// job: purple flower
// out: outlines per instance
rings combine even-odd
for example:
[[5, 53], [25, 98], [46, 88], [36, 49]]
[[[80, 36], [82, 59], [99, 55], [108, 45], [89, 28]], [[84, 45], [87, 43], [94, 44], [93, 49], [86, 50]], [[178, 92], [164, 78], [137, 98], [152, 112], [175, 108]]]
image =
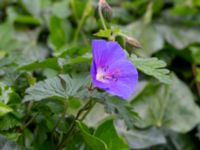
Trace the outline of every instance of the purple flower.
[[138, 81], [138, 73], [136, 69], [132, 63], [127, 59], [124, 51], [117, 42], [110, 42], [103, 40], [93, 40], [92, 43], [92, 48], [93, 58], [91, 70], [92, 81], [94, 86], [102, 89], [106, 91], [111, 94], [116, 95], [123, 98], [124, 99], [128, 99], [133, 93], [135, 89], [136, 85]]

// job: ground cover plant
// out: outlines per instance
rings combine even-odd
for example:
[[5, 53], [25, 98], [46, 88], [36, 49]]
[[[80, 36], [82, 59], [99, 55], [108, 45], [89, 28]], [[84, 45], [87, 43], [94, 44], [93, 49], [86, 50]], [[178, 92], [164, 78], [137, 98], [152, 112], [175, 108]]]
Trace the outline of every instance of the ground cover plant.
[[200, 150], [200, 14], [200, 2], [195, 0], [73, 0], [0, 0], [0, 150], [7, 150], [142, 150]]

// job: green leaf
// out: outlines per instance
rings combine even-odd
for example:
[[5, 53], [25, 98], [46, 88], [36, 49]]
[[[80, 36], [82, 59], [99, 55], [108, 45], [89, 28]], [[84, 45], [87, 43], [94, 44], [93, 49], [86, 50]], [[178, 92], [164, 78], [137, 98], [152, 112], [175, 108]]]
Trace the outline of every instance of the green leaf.
[[200, 58], [199, 60], [200, 56], [200, 47], [196, 46], [192, 46], [190, 47], [189, 48], [190, 52], [191, 50], [191, 55], [193, 60], [195, 64], [200, 64]]
[[48, 38], [48, 43], [51, 48], [53, 48], [53, 50], [58, 52], [70, 39], [70, 35], [72, 31], [71, 24], [67, 21], [59, 18], [55, 16], [52, 16], [50, 19], [49, 26], [50, 34]]
[[153, 24], [145, 25], [143, 22], [139, 21], [130, 24], [124, 27], [122, 27], [122, 31], [123, 31], [128, 35], [132, 37], [134, 37], [138, 40], [142, 47], [142, 49], [138, 49], [137, 51], [140, 55], [145, 56], [149, 56], [154, 53], [158, 51], [163, 48], [164, 44], [164, 41], [161, 35], [157, 30], [156, 32], [155, 26]]
[[0, 118], [0, 129], [1, 131], [8, 130], [12, 128], [20, 125], [20, 123], [18, 119], [11, 114], [6, 114], [8, 115], [2, 116]]
[[26, 24], [35, 25], [41, 25], [41, 21], [38, 19], [34, 17], [26, 15], [19, 15], [15, 18], [15, 22], [18, 23]]
[[39, 17], [41, 10], [41, 0], [36, 0], [32, 1], [22, 0], [22, 3], [25, 9], [34, 16]]
[[109, 38], [111, 35], [111, 30], [109, 29], [107, 30], [101, 30], [93, 35], [96, 35], [94, 36], [105, 38]]
[[57, 16], [58, 17], [63, 19], [69, 16], [70, 16], [71, 12], [69, 7], [68, 4], [69, 3], [68, 0], [67, 1], [65, 0], [66, 1], [61, 1], [53, 3], [52, 7], [52, 11], [53, 15]]
[[129, 148], [127, 144], [125, 144], [125, 143], [121, 137], [119, 137], [113, 124], [113, 120], [111, 119], [107, 119], [109, 120], [104, 121], [96, 130], [94, 135], [104, 141], [107, 145], [109, 150], [129, 150]]
[[171, 131], [168, 131], [167, 129], [166, 134], [169, 138], [169, 143], [172, 143], [176, 150], [196, 150], [198, 149], [198, 145], [194, 142], [196, 142], [194, 139], [193, 135], [187, 134], [182, 134]]
[[30, 100], [40, 101], [40, 100], [54, 97], [65, 100], [68, 99], [69, 96], [78, 96], [77, 93], [80, 92], [81, 88], [88, 88], [86, 87], [89, 83], [89, 76], [85, 74], [80, 74], [82, 75], [75, 75], [72, 77], [71, 77], [68, 75], [60, 75], [56, 77], [44, 80], [37, 83], [31, 87], [26, 90], [27, 95], [25, 96], [24, 101], [32, 101]]
[[86, 126], [83, 125], [85, 124], [80, 123], [82, 122], [77, 121], [77, 125], [78, 125], [80, 130], [81, 130], [82, 135], [85, 141], [92, 150], [108, 150], [107, 146], [102, 140], [98, 138], [93, 135], [90, 134], [87, 130]]
[[18, 70], [27, 70], [32, 71], [38, 69], [51, 68], [57, 70], [59, 70], [59, 66], [57, 58], [48, 58], [42, 61], [35, 61], [31, 63], [27, 64], [22, 64], [24, 65], [19, 66]]
[[164, 135], [161, 131], [156, 128], [153, 127], [148, 129], [135, 129], [127, 130], [125, 125], [121, 122], [117, 122], [116, 124], [116, 128], [118, 132], [121, 136], [125, 138], [128, 143], [129, 147], [133, 149], [142, 149], [147, 148], [151, 146], [161, 144], [165, 144], [166, 142]]
[[13, 142], [8, 139], [2, 135], [0, 135], [0, 149], [3, 150], [21, 150], [25, 149], [23, 148], [16, 143]]
[[167, 42], [174, 46], [177, 49], [183, 49], [187, 47], [189, 45], [193, 43], [200, 42], [200, 31], [198, 29], [192, 28], [183, 27], [177, 26], [172, 26], [160, 24], [161, 25], [156, 25], [156, 29], [160, 32]]
[[170, 85], [160, 85], [148, 84], [140, 94], [134, 99], [133, 104], [135, 109], [139, 114], [142, 119], [143, 120], [139, 123], [138, 121], [138, 126], [142, 127], [146, 127], [154, 125], [155, 126], [167, 128], [171, 129], [175, 131], [183, 133], [186, 132], [190, 131], [193, 127], [199, 123], [200, 123], [200, 108], [195, 104], [194, 99], [194, 98], [191, 91], [186, 84], [185, 84], [179, 79], [174, 75], [172, 75], [172, 84]]
[[9, 107], [10, 106], [3, 104], [5, 103], [0, 102], [0, 116], [2, 116], [12, 111], [13, 111], [13, 109]]
[[154, 57], [152, 58], [139, 58], [134, 55], [131, 56], [131, 61], [133, 62], [137, 69], [138, 69], [144, 73], [148, 75], [152, 76], [159, 80], [159, 81], [163, 83], [170, 84], [171, 82], [169, 74], [169, 70], [164, 68], [166, 67], [166, 63], [164, 61], [160, 60], [159, 59]]
[[200, 68], [198, 67], [196, 71], [197, 75], [196, 73], [196, 78], [197, 82], [200, 82]]
[[139, 118], [138, 114], [134, 111], [133, 112], [133, 107], [131, 106], [129, 102], [122, 100], [117, 97], [108, 97], [110, 98], [106, 99], [104, 103], [105, 103], [106, 109], [109, 112], [107, 113], [112, 113], [117, 114], [120, 118], [124, 120], [126, 124], [129, 128], [133, 128], [136, 121], [137, 120], [139, 120]]
[[10, 101], [10, 97], [13, 92], [12, 88], [3, 83], [0, 82], [0, 101], [1, 101], [6, 104]]
[[[13, 37], [15, 37], [14, 34], [15, 33], [13, 25], [9, 22], [4, 22], [6, 23], [2, 23], [0, 26], [0, 34], [1, 32], [0, 37], [0, 50], [5, 50], [7, 52], [14, 50], [19, 46], [19, 44], [15, 38]], [[10, 44], [11, 43], [13, 44]]]
[[91, 110], [89, 114], [85, 117], [84, 122], [85, 123], [89, 126], [93, 127], [97, 127], [97, 126], [101, 120], [106, 120], [104, 119], [108, 118], [109, 114], [107, 113], [106, 113], [104, 105], [100, 103], [96, 103]]

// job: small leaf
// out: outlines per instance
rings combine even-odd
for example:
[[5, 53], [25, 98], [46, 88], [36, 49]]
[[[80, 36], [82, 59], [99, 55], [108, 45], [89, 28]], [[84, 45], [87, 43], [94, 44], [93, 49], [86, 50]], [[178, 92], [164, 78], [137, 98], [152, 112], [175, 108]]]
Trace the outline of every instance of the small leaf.
[[10, 96], [13, 92], [12, 88], [3, 83], [0, 83], [0, 101], [1, 101], [6, 104], [10, 101]]
[[133, 62], [137, 69], [138, 69], [144, 73], [148, 75], [152, 76], [159, 80], [159, 81], [163, 83], [170, 84], [171, 82], [169, 74], [169, 70], [164, 68], [166, 67], [166, 63], [164, 61], [160, 60], [157, 58], [139, 58], [134, 55], [131, 56], [131, 61]]
[[54, 51], [55, 52], [59, 54], [60, 51], [64, 46], [70, 39], [70, 35], [72, 31], [71, 23], [66, 20], [59, 18], [55, 16], [51, 16], [49, 23], [49, 28], [50, 34], [48, 38], [48, 43], [49, 45]]
[[109, 30], [101, 30], [93, 35], [96, 35], [94, 36], [105, 38], [109, 38], [111, 35], [111, 30], [107, 29]]
[[200, 58], [199, 60], [200, 56], [200, 47], [196, 46], [192, 46], [190, 47], [189, 48], [190, 52], [191, 50], [191, 55], [194, 63], [196, 64], [200, 64]]
[[99, 138], [104, 141], [107, 145], [109, 150], [129, 150], [129, 148], [127, 144], [125, 144], [125, 143], [121, 137], [119, 137], [113, 124], [113, 120], [111, 119], [109, 119], [104, 122], [97, 128], [95, 132], [95, 136]]
[[108, 150], [107, 146], [102, 140], [98, 138], [93, 135], [92, 135], [88, 132], [86, 128], [81, 122], [77, 121], [77, 125], [78, 125], [80, 130], [81, 130], [82, 135], [85, 141], [92, 150]]
[[11, 114], [6, 114], [8, 115], [2, 116], [0, 118], [0, 129], [1, 131], [8, 130], [16, 126], [20, 125], [20, 123], [18, 119]]
[[57, 60], [58, 62], [57, 58], [47, 58], [46, 60], [40, 61], [35, 61], [31, 63], [27, 64], [24, 64], [19, 67], [18, 70], [27, 70], [31, 71], [36, 69], [51, 68], [57, 70], [59, 69], [59, 66]]
[[197, 82], [200, 82], [200, 68], [198, 66], [197, 71], [196, 78]]
[[24, 24], [37, 25], [41, 25], [42, 24], [41, 20], [38, 19], [34, 17], [26, 15], [19, 15], [15, 18], [15, 22], [18, 23]]
[[11, 109], [13, 108], [11, 108], [7, 105], [3, 104], [5, 103], [0, 102], [0, 116], [2, 116], [14, 110]]

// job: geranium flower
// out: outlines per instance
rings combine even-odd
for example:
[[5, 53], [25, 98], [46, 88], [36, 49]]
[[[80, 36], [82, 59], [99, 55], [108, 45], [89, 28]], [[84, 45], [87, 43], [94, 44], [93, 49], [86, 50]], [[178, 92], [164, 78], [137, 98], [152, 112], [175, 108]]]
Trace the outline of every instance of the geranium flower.
[[102, 89], [106, 91], [111, 94], [121, 97], [124, 99], [128, 99], [133, 93], [135, 89], [136, 85], [138, 81], [138, 73], [136, 69], [132, 63], [127, 59], [124, 51], [117, 42], [101, 40], [93, 40], [92, 43], [92, 49], [93, 59], [91, 69], [92, 82], [94, 86]]

